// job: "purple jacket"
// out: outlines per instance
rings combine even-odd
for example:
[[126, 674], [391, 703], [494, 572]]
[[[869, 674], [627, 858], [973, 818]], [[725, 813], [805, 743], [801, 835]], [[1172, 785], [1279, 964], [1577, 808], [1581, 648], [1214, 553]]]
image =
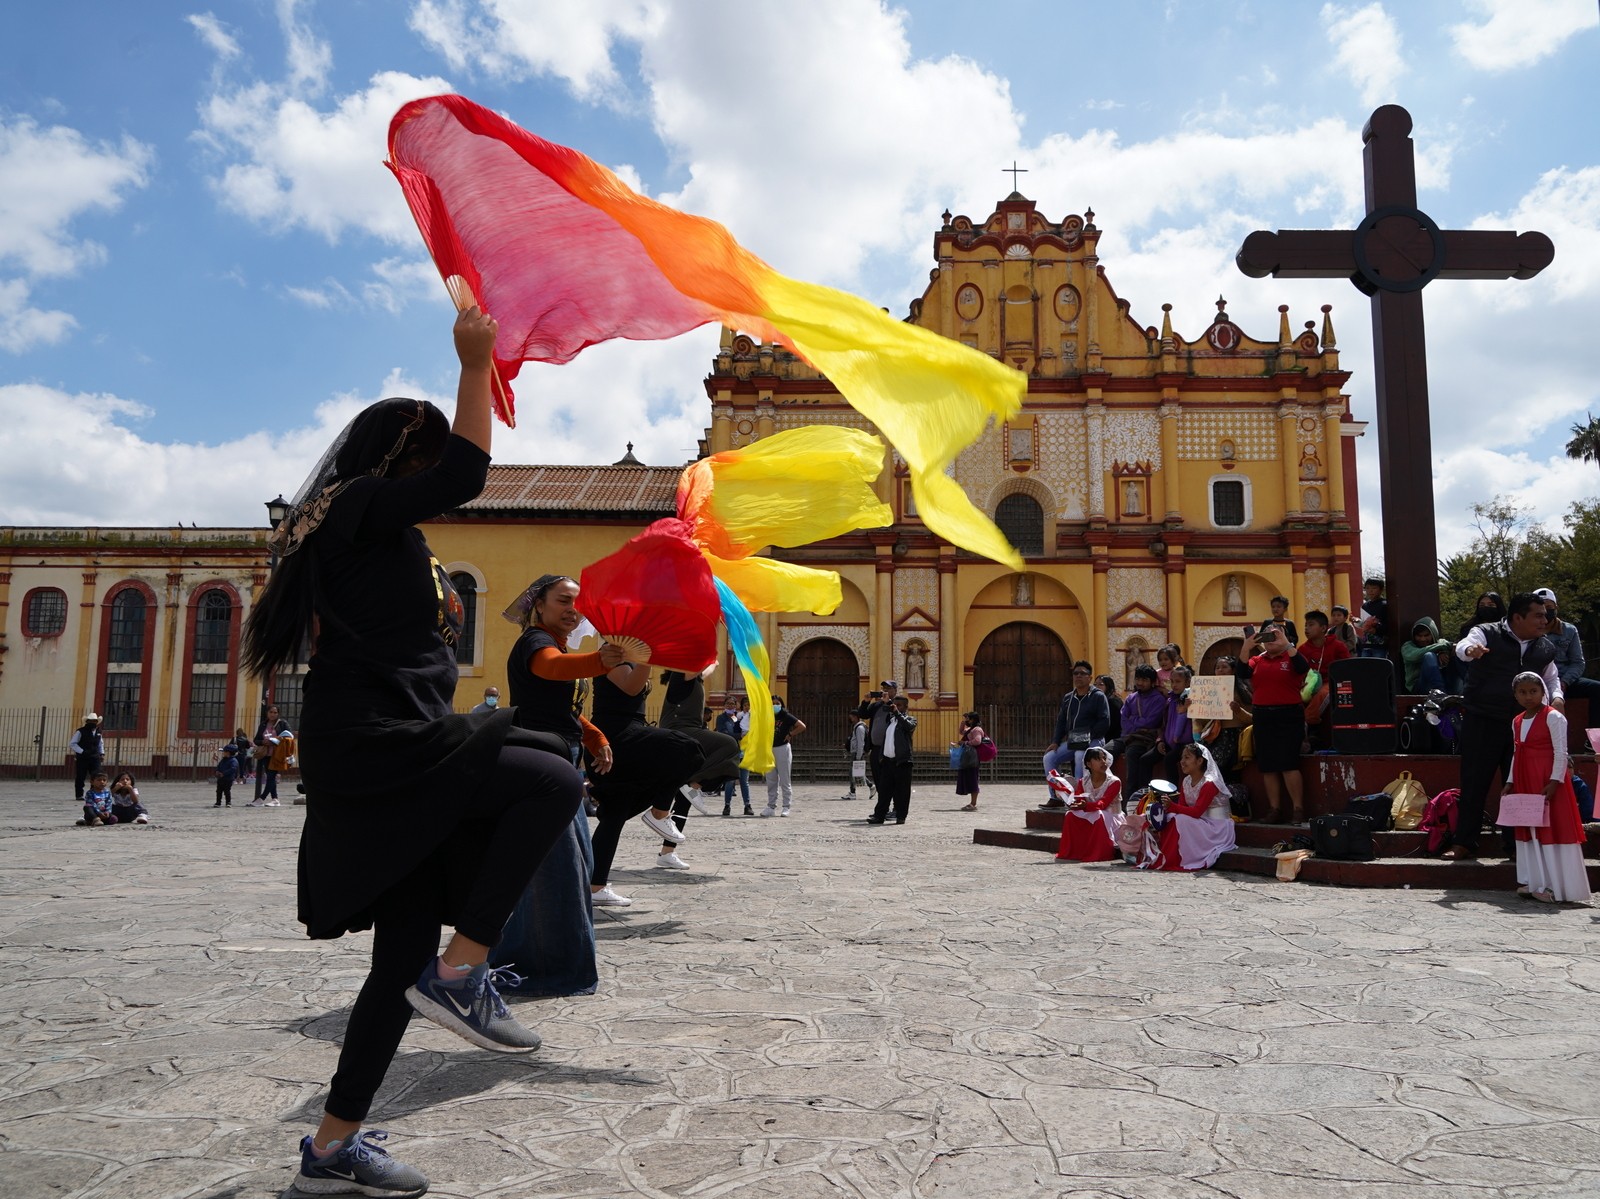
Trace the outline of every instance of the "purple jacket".
[[1161, 738], [1169, 747], [1183, 746], [1193, 739], [1192, 723], [1186, 712], [1182, 711], [1179, 698], [1175, 694], [1167, 696], [1167, 706]]
[[1126, 737], [1137, 731], [1147, 729], [1159, 732], [1166, 715], [1166, 695], [1156, 690], [1141, 692], [1134, 690], [1125, 696], [1121, 711], [1122, 735]]

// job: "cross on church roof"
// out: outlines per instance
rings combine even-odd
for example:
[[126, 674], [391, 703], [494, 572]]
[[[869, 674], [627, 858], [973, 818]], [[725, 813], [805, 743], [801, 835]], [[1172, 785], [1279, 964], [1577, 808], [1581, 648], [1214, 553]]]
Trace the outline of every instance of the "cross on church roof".
[[1018, 191], [1018, 185], [1017, 176], [1021, 173], [1028, 173], [1028, 169], [1018, 167], [1014, 159], [1012, 168], [1003, 168], [1001, 173], [1011, 173], [1013, 176], [1013, 192]]
[[1384, 554], [1391, 630], [1408, 630], [1421, 616], [1439, 617], [1439, 600], [1425, 344], [1421, 289], [1435, 278], [1496, 279], [1533, 277], [1554, 259], [1551, 239], [1537, 232], [1443, 230], [1417, 207], [1411, 114], [1397, 104], [1376, 108], [1363, 131], [1367, 215], [1354, 230], [1292, 230], [1250, 233], [1236, 257], [1240, 270], [1252, 278], [1348, 278], [1373, 301], [1375, 386], [1379, 440]]

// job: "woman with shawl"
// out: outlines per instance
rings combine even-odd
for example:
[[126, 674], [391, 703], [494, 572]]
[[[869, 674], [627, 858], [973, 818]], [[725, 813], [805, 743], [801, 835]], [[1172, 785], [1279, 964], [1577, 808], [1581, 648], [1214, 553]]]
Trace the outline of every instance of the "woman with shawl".
[[[308, 803], [299, 856], [299, 916], [313, 939], [373, 928], [371, 970], [353, 1006], [320, 1126], [302, 1141], [299, 1189], [318, 1193], [421, 1195], [428, 1180], [384, 1151], [383, 1133], [361, 1128], [414, 1009], [483, 1048], [521, 1052], [539, 1047], [539, 1036], [512, 1019], [498, 992], [506, 980], [486, 958], [531, 874], [570, 822], [580, 800], [580, 781], [568, 762], [515, 740], [509, 711], [485, 718], [452, 713], [463, 605], [416, 525], [475, 498], [486, 483], [491, 431], [490, 397], [495, 323], [474, 307], [458, 315], [453, 332], [461, 369], [454, 423], [427, 401], [386, 399], [358, 413], [304, 485], [270, 542], [279, 562], [245, 629], [244, 663], [267, 680], [306, 643], [311, 645], [297, 749]], [[438, 941], [446, 923], [456, 930], [441, 954]]]
[[1142, 864], [1145, 868], [1166, 871], [1195, 871], [1211, 867], [1222, 854], [1236, 846], [1236, 833], [1230, 810], [1228, 785], [1208, 749], [1198, 742], [1184, 746], [1179, 762], [1182, 778], [1180, 795], [1166, 803], [1166, 817], [1155, 855]]
[[1092, 746], [1084, 755], [1085, 775], [1078, 781], [1076, 793], [1067, 805], [1057, 859], [1089, 862], [1110, 861], [1120, 856], [1115, 843], [1115, 817], [1120, 816], [1121, 780], [1111, 772], [1111, 756], [1102, 746]]
[[1549, 705], [1544, 679], [1537, 673], [1524, 670], [1513, 679], [1513, 695], [1523, 710], [1513, 720], [1513, 763], [1503, 793], [1542, 794], [1547, 802], [1547, 824], [1543, 827], [1515, 826], [1518, 893], [1542, 902], [1588, 902], [1591, 896], [1584, 855], [1586, 836], [1573, 790], [1567, 749], [1568, 727], [1565, 715]]

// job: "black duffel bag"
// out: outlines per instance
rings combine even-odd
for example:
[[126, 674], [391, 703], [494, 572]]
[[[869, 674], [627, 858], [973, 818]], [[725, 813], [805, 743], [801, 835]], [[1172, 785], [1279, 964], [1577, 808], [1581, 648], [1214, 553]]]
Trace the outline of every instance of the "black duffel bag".
[[1346, 814], [1364, 816], [1371, 822], [1372, 832], [1383, 832], [1392, 829], [1392, 813], [1393, 797], [1385, 792], [1351, 798], [1347, 803]]
[[1375, 857], [1372, 822], [1365, 816], [1349, 814], [1318, 816], [1309, 822], [1316, 855], [1321, 858], [1335, 860], [1369, 860]]

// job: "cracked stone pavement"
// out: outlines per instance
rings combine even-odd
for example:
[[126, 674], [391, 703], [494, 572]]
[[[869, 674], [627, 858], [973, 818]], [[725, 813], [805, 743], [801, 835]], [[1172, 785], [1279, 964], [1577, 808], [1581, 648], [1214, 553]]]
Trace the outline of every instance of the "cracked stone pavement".
[[[1345, 890], [1215, 873], [1155, 876], [969, 844], [974, 823], [1015, 827], [1035, 788], [995, 786], [966, 814], [943, 778], [918, 785], [908, 826], [865, 827], [866, 800], [839, 801], [837, 786], [799, 786], [792, 820], [693, 817], [686, 874], [650, 868], [656, 842], [641, 826], [625, 834], [613, 881], [636, 905], [598, 913], [602, 988], [593, 998], [511, 1002], [546, 1038], [538, 1055], [506, 1059], [414, 1021], [373, 1112], [397, 1156], [425, 1171], [437, 1196], [703, 1196], [709, 1199], [930, 1199], [935, 1196], [1308, 1197], [1592, 1197], [1600, 1193], [1599, 911], [1538, 906], [1501, 893]], [[158, 783], [145, 789], [153, 826], [79, 830], [67, 783], [0, 782], [0, 1189], [8, 1199], [48, 1196], [251, 1199], [292, 1194], [296, 1140], [314, 1124], [368, 949], [367, 936], [311, 943], [294, 922], [295, 846], [303, 808], [213, 810], [204, 784]]]

